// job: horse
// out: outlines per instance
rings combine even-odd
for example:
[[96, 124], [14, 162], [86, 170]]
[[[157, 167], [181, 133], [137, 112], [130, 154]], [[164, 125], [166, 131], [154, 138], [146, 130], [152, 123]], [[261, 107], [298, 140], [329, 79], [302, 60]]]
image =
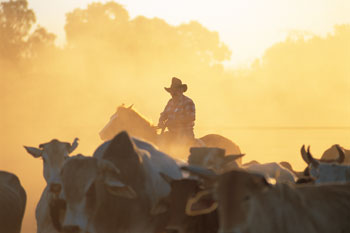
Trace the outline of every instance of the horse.
[[[164, 144], [164, 140], [162, 140], [162, 134], [157, 134], [157, 127], [151, 124], [151, 122], [133, 108], [133, 105], [127, 107], [123, 104], [117, 108], [115, 113], [111, 116], [109, 121], [99, 133], [100, 138], [104, 141], [107, 141], [111, 139], [118, 133], [125, 130], [131, 135], [135, 137], [143, 139], [152, 143], [158, 147], [165, 152], [175, 157], [179, 157], [179, 154], [174, 154], [174, 150], [170, 149], [169, 145]], [[226, 150], [226, 154], [232, 155], [236, 155], [241, 154], [239, 146], [229, 139], [220, 135], [216, 134], [208, 134], [196, 140], [201, 142], [207, 147], [216, 147], [221, 148]], [[189, 153], [189, 147], [185, 148], [182, 148], [185, 153]], [[241, 158], [236, 161], [240, 164], [242, 163]]]

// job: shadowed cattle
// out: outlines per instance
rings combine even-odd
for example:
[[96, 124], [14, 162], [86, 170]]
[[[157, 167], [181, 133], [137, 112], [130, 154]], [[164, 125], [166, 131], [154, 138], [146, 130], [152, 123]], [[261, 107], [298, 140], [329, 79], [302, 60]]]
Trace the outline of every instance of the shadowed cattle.
[[316, 159], [311, 155], [309, 146], [306, 152], [304, 145], [301, 149], [301, 154], [303, 159], [308, 165], [308, 172], [311, 177], [315, 179], [315, 183], [343, 182], [350, 182], [350, 166], [341, 164], [344, 160], [345, 156], [344, 152], [340, 146], [336, 146], [339, 155], [337, 159], [333, 161], [337, 163], [322, 162]]
[[[63, 222], [63, 232], [67, 233], [78, 232], [101, 233], [138, 233], [142, 232], [146, 233], [161, 232], [165, 225], [165, 214], [153, 215], [151, 211], [159, 200], [170, 193], [170, 185], [159, 175], [160, 171], [175, 179], [181, 179], [181, 172], [175, 161], [165, 154], [158, 151], [150, 144], [136, 139], [132, 140], [126, 132], [121, 132], [110, 141], [103, 144], [96, 151], [93, 157], [76, 157], [68, 159], [62, 169], [61, 176], [63, 187], [62, 197], [67, 203], [65, 218]], [[141, 149], [135, 145], [135, 140], [139, 146], [145, 149]], [[152, 154], [148, 151], [158, 152]]]
[[277, 163], [269, 163], [261, 164], [255, 161], [250, 162], [249, 164], [245, 164], [241, 166], [236, 161], [245, 155], [244, 154], [234, 155], [225, 155], [225, 150], [220, 148], [196, 147], [192, 147], [190, 150], [190, 156], [188, 157], [188, 161], [189, 165], [200, 166], [211, 170], [218, 174], [222, 174], [223, 173], [234, 169], [241, 168], [259, 173], [276, 180], [276, 182], [290, 182], [295, 183], [297, 177], [289, 170]]
[[[153, 214], [167, 213], [167, 220], [166, 229], [175, 231], [179, 233], [210, 233], [217, 232], [218, 228], [218, 218], [216, 210], [210, 213], [197, 216], [190, 216], [186, 214], [186, 209], [187, 201], [196, 194], [203, 189], [200, 181], [193, 179], [184, 179], [176, 180], [169, 177], [163, 174], [161, 174], [166, 181], [170, 184], [171, 188], [170, 194], [166, 197], [160, 200], [156, 207], [152, 210]], [[198, 207], [200, 204], [202, 209], [204, 204], [206, 207], [211, 204], [205, 200], [200, 203], [196, 203]]]
[[[263, 176], [247, 172], [243, 170], [234, 170], [216, 177], [215, 198], [218, 203], [218, 208], [220, 228], [219, 233], [257, 233], [264, 232], [287, 233], [311, 233], [350, 232], [350, 184], [306, 185], [277, 184], [273, 185], [269, 184]], [[199, 193], [194, 199], [199, 201], [204, 194]], [[190, 214], [192, 209], [188, 208]], [[192, 206], [197, 202], [193, 201]]]
[[[235, 169], [242, 169], [260, 174], [264, 176], [272, 181], [273, 180], [278, 183], [295, 183], [297, 179], [297, 178], [292, 172], [278, 164], [279, 163], [267, 163], [263, 164], [255, 163], [249, 163], [251, 164], [241, 166], [241, 167]], [[221, 174], [212, 170], [201, 166], [199, 167], [195, 165], [190, 165], [186, 166], [183, 166], [182, 169], [188, 172], [193, 175], [197, 176], [202, 177], [206, 179], [214, 174]], [[207, 181], [205, 181], [206, 185], [211, 185], [211, 183]], [[231, 170], [233, 169], [228, 169]]]
[[19, 180], [17, 176], [11, 173], [3, 171], [0, 171], [0, 233], [20, 233], [21, 231], [22, 222], [25, 210], [26, 204], [26, 193]]
[[57, 198], [61, 190], [60, 173], [61, 168], [71, 152], [75, 150], [78, 145], [78, 138], [76, 138], [72, 144], [54, 139], [47, 143], [40, 144], [38, 148], [34, 147], [30, 147], [24, 146], [27, 152], [35, 158], [42, 158], [43, 162], [43, 175], [46, 182], [46, 186], [43, 192], [36, 208], [37, 233], [55, 233], [59, 231], [59, 226], [55, 226], [50, 216], [50, 206]]

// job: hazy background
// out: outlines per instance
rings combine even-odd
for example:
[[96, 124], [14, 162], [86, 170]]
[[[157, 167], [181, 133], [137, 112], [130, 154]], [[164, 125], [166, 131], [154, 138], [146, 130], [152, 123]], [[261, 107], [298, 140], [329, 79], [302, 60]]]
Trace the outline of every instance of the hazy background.
[[[199, 16], [190, 17], [190, 12], [201, 12], [203, 16], [207, 11], [191, 5], [186, 10], [176, 9], [176, 17], [181, 18], [183, 12], [185, 19], [181, 22], [164, 15], [141, 14], [128, 11], [128, 1], [122, 1], [124, 6], [116, 2], [103, 2], [86, 5], [81, 0], [77, 8], [67, 8], [63, 26], [64, 38], [53, 26], [55, 13], [49, 11], [39, 21], [31, 5], [39, 4], [39, 1], [11, 1], [0, 1], [0, 119], [1, 141], [0, 169], [14, 172], [18, 175], [27, 191], [28, 199], [23, 228], [24, 233], [35, 232], [34, 210], [43, 188], [42, 163], [25, 152], [23, 145], [37, 146], [54, 138], [71, 143], [75, 137], [80, 137], [80, 144], [76, 152], [91, 155], [96, 147], [101, 143], [98, 134], [118, 105], [131, 104], [153, 122], [157, 122], [159, 116], [170, 96], [163, 88], [170, 85], [172, 75], [181, 78], [189, 87], [186, 94], [194, 100], [197, 110], [195, 133], [199, 137], [209, 133], [219, 133], [235, 141], [246, 155], [245, 162], [254, 159], [263, 162], [287, 160], [299, 171], [304, 167], [299, 151], [302, 144], [310, 145], [316, 157], [333, 144], [338, 143], [350, 149], [350, 65], [350, 20], [340, 16], [347, 5], [337, 5], [342, 1], [322, 1], [322, 10], [317, 3], [313, 11], [305, 6], [298, 12], [290, 8], [291, 15], [283, 16], [289, 22], [300, 22], [295, 26], [302, 25], [303, 19], [310, 19], [305, 27], [315, 29], [308, 31], [303, 27], [295, 28], [287, 26], [283, 37], [260, 33], [258, 28], [272, 27], [282, 16], [278, 14], [266, 22], [262, 21], [272, 12], [287, 12], [289, 5], [273, 5], [269, 0], [267, 5], [241, 5], [241, 11], [265, 12], [263, 16], [251, 16], [250, 21], [244, 20], [247, 16], [242, 13], [234, 22], [224, 17], [221, 21], [226, 33], [237, 39], [237, 44], [248, 42], [240, 50], [227, 43], [212, 25], [208, 27], [198, 21]], [[220, 13], [223, 2], [214, 4], [203, 1], [203, 9], [211, 8], [213, 12]], [[313, 15], [306, 12], [322, 13], [324, 22], [311, 23]], [[232, 61], [235, 53], [244, 54], [244, 47], [249, 55]], [[316, 25], [332, 25], [328, 32]], [[252, 61], [242, 66], [234, 66], [247, 59]], [[51, 7], [56, 5], [59, 13], [58, 1], [50, 1]], [[41, 12], [47, 2], [41, 1], [43, 8], [35, 8]], [[270, 46], [262, 47], [269, 42], [259, 43], [266, 40], [270, 41]], [[239, 33], [241, 28], [252, 33]], [[207, 13], [208, 21], [215, 15]], [[221, 11], [228, 17], [228, 11]], [[157, 3], [151, 0], [150, 5]]]
[[[178, 25], [195, 20], [210, 30], [214, 30], [220, 33], [220, 37], [233, 52], [230, 60], [224, 62], [227, 66], [244, 66], [262, 56], [267, 48], [277, 42], [283, 41], [289, 33], [293, 32], [324, 36], [333, 30], [335, 24], [350, 23], [350, 1], [346, 0], [277, 0], [234, 0], [230, 1], [224, 0], [179, 0], [175, 1], [167, 0], [149, 0], [145, 1], [125, 0], [116, 1], [125, 7], [132, 19], [138, 16], [145, 16], [149, 18], [157, 17], [165, 20], [172, 25]], [[65, 35], [64, 26], [66, 22], [65, 13], [69, 12], [76, 8], [85, 8], [88, 3], [94, 2], [94, 0], [52, 0], [48, 1], [36, 0], [29, 0], [29, 7], [33, 8], [41, 25], [53, 32], [57, 35], [57, 43], [61, 45], [65, 43]], [[99, 0], [104, 3], [110, 0]]]

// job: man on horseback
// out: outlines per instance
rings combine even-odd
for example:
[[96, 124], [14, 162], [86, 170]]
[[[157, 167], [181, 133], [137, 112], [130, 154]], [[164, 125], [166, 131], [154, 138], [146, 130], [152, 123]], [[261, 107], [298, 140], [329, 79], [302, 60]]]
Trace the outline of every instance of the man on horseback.
[[[226, 154], [241, 154], [240, 147], [229, 139], [217, 134], [208, 134], [195, 140], [193, 131], [195, 118], [195, 106], [192, 100], [182, 94], [187, 91], [187, 85], [182, 83], [180, 79], [173, 76], [171, 86], [164, 89], [170, 93], [172, 97], [168, 102], [163, 112], [161, 113], [158, 125], [155, 127], [146, 119], [131, 107], [126, 107], [123, 105], [118, 107], [116, 112], [113, 114], [108, 123], [99, 133], [102, 140], [106, 141], [111, 139], [118, 133], [124, 130], [128, 131], [131, 135], [153, 143], [163, 151], [170, 155], [174, 155], [180, 158], [187, 158], [190, 147], [201, 147], [205, 146], [210, 147], [222, 148], [226, 150]], [[161, 134], [157, 134], [157, 128], [163, 129], [168, 128], [169, 131]]]
[[168, 133], [166, 136], [166, 138], [172, 141], [174, 140], [179, 143], [180, 142], [188, 144], [192, 144], [194, 141], [194, 134], [193, 130], [195, 118], [195, 106], [193, 101], [188, 97], [183, 94], [187, 89], [187, 85], [181, 83], [183, 82], [179, 79], [173, 76], [171, 85], [169, 88], [165, 87], [165, 90], [171, 94], [172, 98], [168, 102], [164, 110], [160, 115], [158, 127], [162, 129], [168, 128]]

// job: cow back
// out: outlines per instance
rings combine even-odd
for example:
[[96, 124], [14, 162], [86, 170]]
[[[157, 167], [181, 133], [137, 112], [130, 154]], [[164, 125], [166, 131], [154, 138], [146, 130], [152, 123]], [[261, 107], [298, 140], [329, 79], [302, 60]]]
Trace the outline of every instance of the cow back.
[[17, 176], [13, 174], [4, 171], [0, 171], [0, 218], [1, 222], [0, 227], [0, 232], [13, 233], [18, 233], [20, 232], [26, 204], [26, 193], [19, 180]]

